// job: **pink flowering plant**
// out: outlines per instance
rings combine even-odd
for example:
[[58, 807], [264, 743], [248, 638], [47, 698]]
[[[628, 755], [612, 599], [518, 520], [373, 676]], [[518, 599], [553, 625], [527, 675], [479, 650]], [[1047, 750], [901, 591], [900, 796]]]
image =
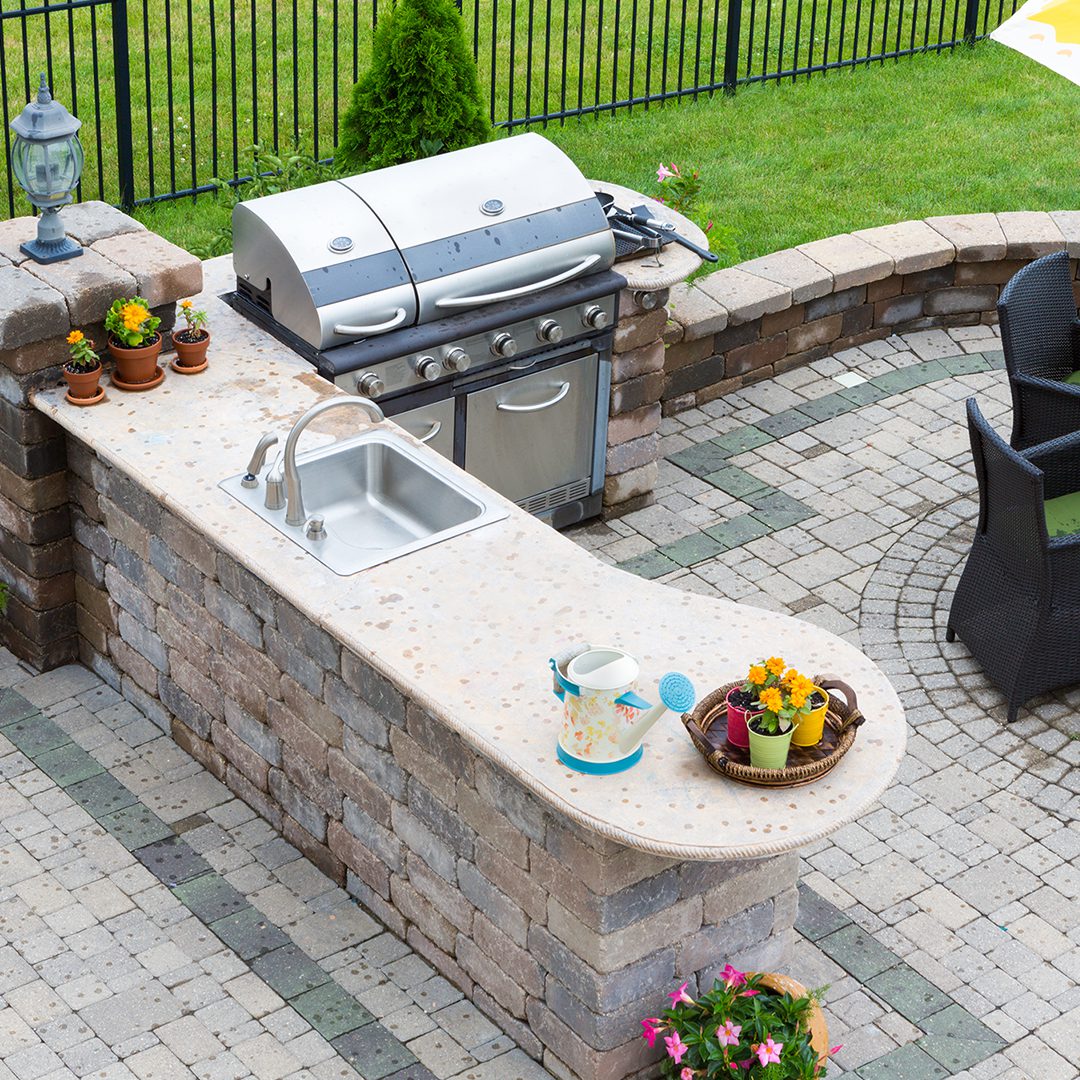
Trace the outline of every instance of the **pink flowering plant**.
[[827, 1072], [810, 1042], [809, 1015], [822, 989], [799, 998], [761, 986], [762, 975], [743, 973], [727, 965], [712, 989], [695, 1000], [687, 991], [686, 982], [668, 995], [671, 1005], [658, 1016], [642, 1020], [642, 1034], [650, 1046], [663, 1048], [662, 1075], [677, 1080], [705, 1080], [732, 1076], [745, 1080], [822, 1080]]
[[716, 224], [712, 206], [702, 203], [703, 181], [698, 169], [691, 167], [681, 167], [675, 162], [661, 163], [657, 167], [656, 180], [659, 190], [656, 196], [658, 201], [695, 222], [708, 236], [710, 249], [724, 260], [723, 265], [739, 260], [739, 252], [735, 231], [729, 227]]

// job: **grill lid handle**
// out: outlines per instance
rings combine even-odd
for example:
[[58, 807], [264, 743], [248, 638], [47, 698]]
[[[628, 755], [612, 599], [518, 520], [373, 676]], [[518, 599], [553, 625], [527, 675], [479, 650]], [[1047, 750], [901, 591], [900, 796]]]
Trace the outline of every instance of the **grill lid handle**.
[[344, 335], [364, 335], [382, 333], [395, 328], [403, 323], [407, 317], [407, 311], [399, 306], [392, 317], [388, 320], [379, 324], [365, 325], [337, 324], [333, 328], [335, 334]]
[[454, 308], [469, 307], [506, 300], [534, 293], [569, 280], [586, 271], [603, 257], [599, 254], [595, 253], [588, 256], [572, 268], [549, 278], [523, 286], [485, 295], [462, 297], [446, 297], [436, 300], [436, 308]]

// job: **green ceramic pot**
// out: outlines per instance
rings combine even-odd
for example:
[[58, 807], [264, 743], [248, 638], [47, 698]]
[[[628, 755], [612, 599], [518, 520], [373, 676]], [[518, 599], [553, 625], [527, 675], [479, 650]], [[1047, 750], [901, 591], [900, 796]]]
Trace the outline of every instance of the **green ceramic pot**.
[[794, 727], [789, 727], [787, 731], [776, 735], [759, 733], [748, 725], [751, 765], [758, 768], [773, 769], [783, 769], [786, 765]]

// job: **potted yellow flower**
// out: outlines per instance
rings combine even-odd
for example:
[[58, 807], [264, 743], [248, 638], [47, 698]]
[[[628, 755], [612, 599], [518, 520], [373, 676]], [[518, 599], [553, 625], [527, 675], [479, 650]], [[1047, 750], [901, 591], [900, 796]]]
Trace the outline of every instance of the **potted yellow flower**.
[[792, 669], [785, 675], [785, 683], [789, 686], [791, 703], [797, 710], [794, 716], [795, 727], [791, 742], [793, 746], [807, 747], [816, 745], [822, 738], [829, 699], [828, 693], [814, 684], [812, 680]]
[[163, 378], [163, 373], [157, 366], [157, 358], [161, 350], [162, 341], [157, 329], [161, 319], [152, 315], [146, 301], [140, 297], [128, 299], [122, 298], [114, 301], [106, 316], [105, 325], [108, 335], [108, 351], [117, 364], [112, 381], [122, 390], [146, 390], [158, 385]]
[[[780, 770], [786, 766], [789, 750], [798, 724], [812, 711], [814, 695], [817, 690], [812, 681], [793, 669], [784, 670], [782, 661], [775, 657], [777, 664], [769, 669], [775, 680], [761, 690], [757, 701], [762, 710], [749, 718], [747, 723], [751, 764], [756, 767]], [[813, 731], [811, 727], [804, 734], [805, 741], [796, 745], [811, 745], [821, 738], [821, 728], [817, 732], [817, 738], [812, 738]], [[781, 673], [775, 676], [777, 666]]]
[[99, 386], [102, 367], [99, 357], [93, 348], [93, 342], [86, 338], [81, 330], [73, 329], [66, 338], [70, 351], [69, 360], [65, 363], [62, 372], [68, 387], [66, 398], [71, 404], [82, 406], [96, 404], [104, 398], [104, 389]]
[[210, 340], [210, 333], [207, 327], [207, 313], [203, 310], [196, 310], [192, 301], [188, 299], [179, 304], [180, 314], [187, 324], [181, 331], [174, 331], [172, 339], [177, 355], [172, 367], [183, 374], [193, 374], [203, 371], [207, 366], [206, 355]]

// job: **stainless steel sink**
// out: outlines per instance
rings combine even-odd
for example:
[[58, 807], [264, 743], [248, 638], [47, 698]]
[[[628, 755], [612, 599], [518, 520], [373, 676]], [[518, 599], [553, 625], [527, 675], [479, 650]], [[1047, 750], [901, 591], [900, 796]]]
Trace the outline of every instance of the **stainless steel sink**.
[[[243, 473], [222, 481], [220, 487], [339, 575], [349, 575], [411, 553], [508, 517], [507, 511], [491, 502], [483, 486], [451, 471], [438, 456], [417, 450], [403, 440], [383, 430], [370, 431], [296, 456], [307, 523], [294, 527], [285, 523], [285, 509], [266, 508], [264, 476], [255, 487], [242, 486]], [[308, 527], [321, 518], [323, 535]]]

